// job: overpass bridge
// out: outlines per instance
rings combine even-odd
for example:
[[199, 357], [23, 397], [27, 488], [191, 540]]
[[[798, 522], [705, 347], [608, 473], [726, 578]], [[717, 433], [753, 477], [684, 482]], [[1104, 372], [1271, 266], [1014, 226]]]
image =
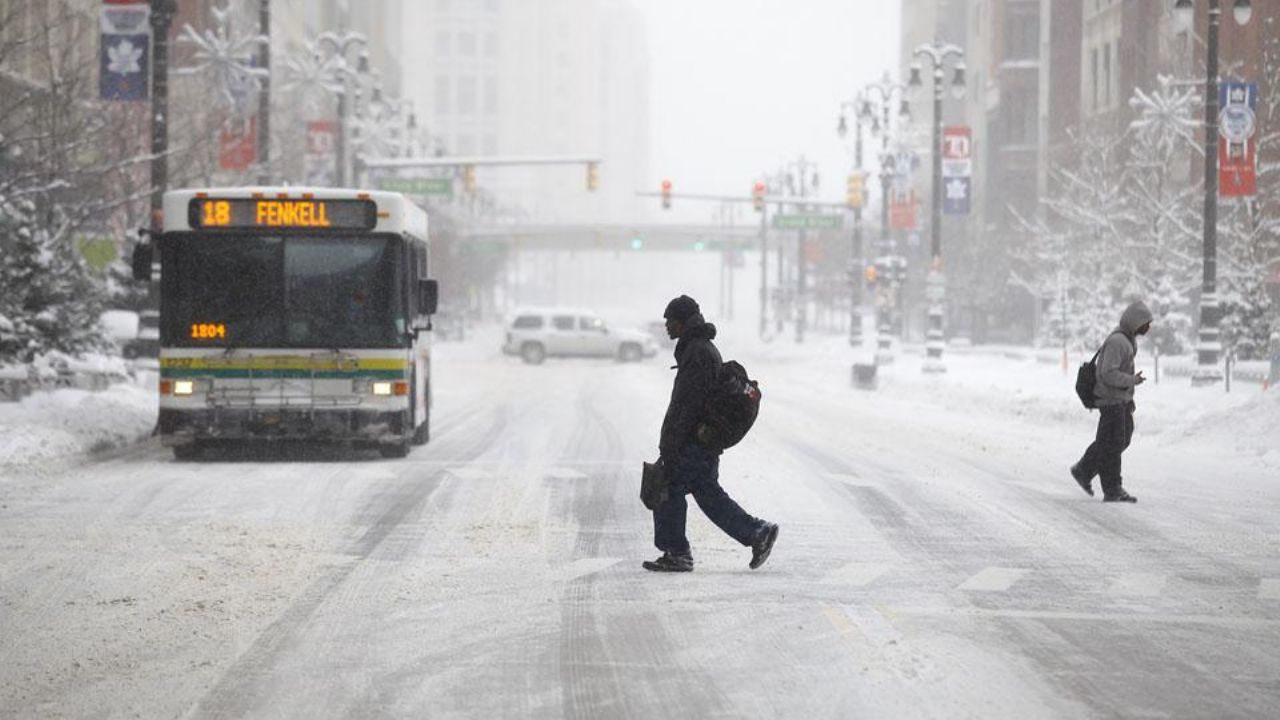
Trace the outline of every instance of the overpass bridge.
[[523, 252], [534, 251], [615, 251], [630, 250], [694, 252], [739, 249], [758, 249], [761, 239], [760, 226], [739, 226], [659, 224], [587, 224], [498, 225], [459, 225], [454, 233], [463, 246], [496, 251], [511, 249]]

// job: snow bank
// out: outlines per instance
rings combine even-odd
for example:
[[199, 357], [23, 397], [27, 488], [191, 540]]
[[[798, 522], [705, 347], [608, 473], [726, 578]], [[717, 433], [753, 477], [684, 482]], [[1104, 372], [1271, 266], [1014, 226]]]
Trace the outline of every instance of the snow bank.
[[154, 389], [131, 384], [118, 384], [100, 392], [72, 389], [36, 393], [17, 403], [0, 404], [0, 482], [13, 474], [37, 471], [42, 467], [87, 454], [122, 447], [146, 438], [156, 422], [157, 401]]

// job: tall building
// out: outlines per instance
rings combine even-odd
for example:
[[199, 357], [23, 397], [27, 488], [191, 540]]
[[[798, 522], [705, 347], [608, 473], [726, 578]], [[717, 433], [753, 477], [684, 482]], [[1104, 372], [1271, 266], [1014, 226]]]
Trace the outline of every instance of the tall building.
[[483, 167], [478, 170], [478, 185], [494, 194], [501, 205], [518, 208], [523, 215], [542, 221], [627, 219], [640, 208], [633, 195], [647, 174], [648, 138], [648, 51], [642, 16], [625, 0], [544, 0], [534, 3], [511, 0], [436, 0], [408, 5], [403, 25], [405, 66], [411, 68], [404, 87], [428, 130], [439, 138], [447, 154], [465, 156], [602, 156], [599, 192], [588, 194], [584, 167]]

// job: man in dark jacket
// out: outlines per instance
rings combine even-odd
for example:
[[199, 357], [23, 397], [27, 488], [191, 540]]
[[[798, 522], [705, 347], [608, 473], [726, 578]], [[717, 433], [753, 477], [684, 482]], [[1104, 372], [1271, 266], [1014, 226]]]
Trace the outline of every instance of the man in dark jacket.
[[768, 557], [778, 535], [778, 526], [747, 514], [718, 484], [719, 451], [705, 447], [694, 440], [698, 425], [704, 418], [704, 404], [716, 385], [723, 359], [712, 341], [716, 335], [716, 327], [704, 320], [693, 298], [683, 295], [669, 302], [664, 314], [668, 335], [677, 341], [674, 352], [677, 370], [670, 402], [661, 431], [659, 462], [669, 483], [667, 500], [654, 511], [655, 546], [664, 553], [656, 560], [643, 562], [644, 569], [663, 572], [685, 572], [693, 570], [693, 560], [686, 534], [687, 494], [691, 494], [705, 515], [722, 530], [743, 545], [752, 548], [751, 570], [760, 567]]
[[1137, 502], [1136, 498], [1126, 492], [1122, 485], [1121, 456], [1130, 443], [1134, 429], [1134, 388], [1146, 381], [1141, 372], [1135, 372], [1136, 338], [1149, 332], [1153, 315], [1145, 304], [1139, 301], [1131, 304], [1122, 315], [1119, 326], [1106, 340], [1098, 356], [1095, 389], [1096, 402], [1100, 415], [1096, 438], [1079, 462], [1071, 467], [1071, 475], [1088, 495], [1093, 496], [1092, 479], [1100, 474], [1105, 502]]

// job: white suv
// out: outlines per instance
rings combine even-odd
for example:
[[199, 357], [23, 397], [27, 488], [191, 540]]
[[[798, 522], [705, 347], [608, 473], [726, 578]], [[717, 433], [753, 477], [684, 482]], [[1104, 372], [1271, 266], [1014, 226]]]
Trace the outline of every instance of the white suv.
[[651, 337], [639, 331], [609, 329], [598, 316], [591, 312], [564, 308], [522, 310], [516, 312], [508, 326], [503, 352], [508, 355], [518, 355], [528, 364], [540, 364], [547, 356], [566, 357], [610, 357], [626, 362], [634, 362], [657, 354], [658, 347]]

